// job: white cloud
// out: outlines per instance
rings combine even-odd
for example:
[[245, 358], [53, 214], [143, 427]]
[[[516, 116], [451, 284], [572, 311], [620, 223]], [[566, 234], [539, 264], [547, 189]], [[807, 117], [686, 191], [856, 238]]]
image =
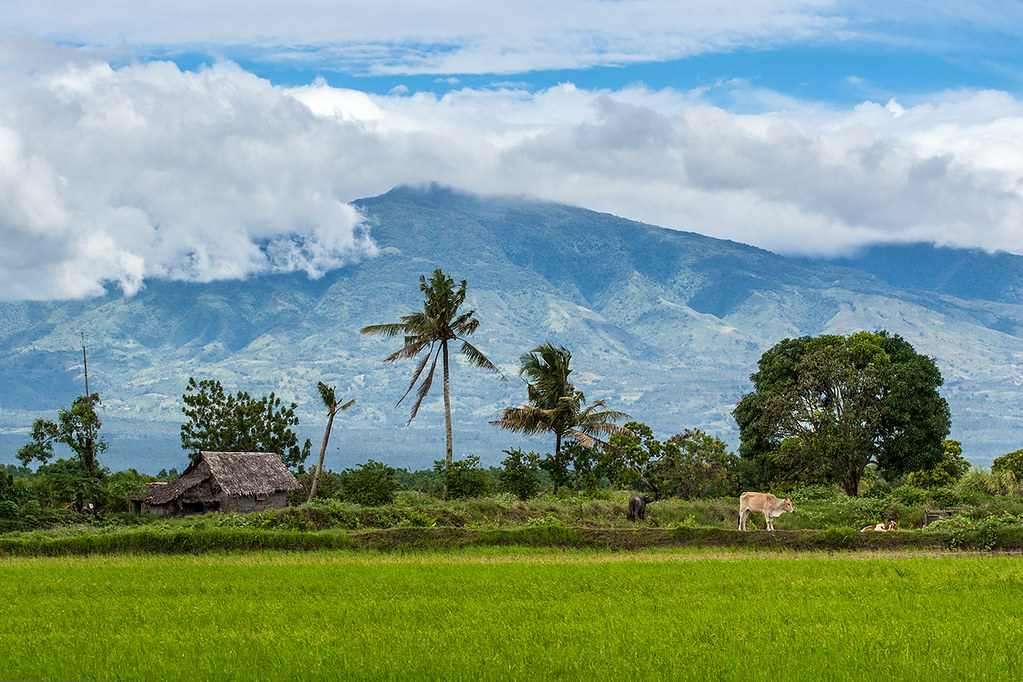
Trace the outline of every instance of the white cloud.
[[741, 83], [722, 84], [749, 114], [738, 114], [709, 104], [723, 93], [643, 90], [586, 91], [567, 84], [540, 91], [462, 88], [440, 96], [427, 93], [376, 95], [316, 83], [300, 88], [280, 88], [226, 63], [194, 74], [162, 62], [113, 69], [103, 62], [76, 62], [28, 76], [0, 72], [0, 260], [0, 290], [4, 299], [91, 296], [112, 280], [130, 294], [151, 277], [205, 280], [287, 269], [318, 273], [373, 251], [348, 201], [406, 183], [437, 181], [484, 193], [528, 194], [785, 251], [831, 252], [873, 242], [920, 240], [1023, 251], [1023, 101], [999, 92], [950, 92], [915, 101], [864, 104], [841, 110], [753, 89]]
[[289, 95], [230, 65], [191, 75], [165, 63], [116, 69], [97, 63], [67, 65], [35, 78], [0, 78], [0, 237], [5, 245], [0, 258], [0, 289], [4, 298], [80, 297], [100, 293], [106, 281], [116, 281], [127, 294], [137, 291], [146, 276], [205, 281], [275, 271], [304, 271], [313, 276], [373, 251], [355, 210], [339, 195], [335, 183], [343, 147], [322, 148], [318, 139], [325, 127], [323, 121]]
[[318, 65], [383, 73], [504, 73], [666, 59], [743, 46], [757, 46], [836, 34], [846, 23], [836, 12], [838, 0], [746, 0], [722, 12], [719, 0], [644, 0], [623, 2], [604, 0], [519, 0], [515, 2], [483, 2], [476, 0], [403, 0], [373, 4], [362, 0], [236, 0], [179, 0], [169, 3], [140, 0], [109, 0], [84, 7], [76, 0], [37, 0], [6, 7], [0, 22], [0, 32], [123, 49], [133, 53], [185, 49], [211, 49], [214, 53], [238, 55], [237, 50], [264, 60], [311, 61]]

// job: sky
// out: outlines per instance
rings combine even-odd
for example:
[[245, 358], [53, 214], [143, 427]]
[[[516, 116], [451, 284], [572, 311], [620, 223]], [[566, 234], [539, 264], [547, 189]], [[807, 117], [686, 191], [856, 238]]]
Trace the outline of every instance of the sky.
[[717, 0], [418, 1], [124, 0], [37, 0], [0, 11], [0, 241], [0, 300], [47, 300], [91, 297], [113, 289], [132, 296], [151, 278], [208, 281], [299, 270], [313, 277], [376, 253], [371, 233], [350, 201], [402, 184], [438, 182], [473, 192], [533, 196], [800, 255], [842, 255], [871, 244], [920, 241], [1023, 253], [1023, 3], [1018, 0], [850, 2], [843, 0], [747, 0], [726, 11]]

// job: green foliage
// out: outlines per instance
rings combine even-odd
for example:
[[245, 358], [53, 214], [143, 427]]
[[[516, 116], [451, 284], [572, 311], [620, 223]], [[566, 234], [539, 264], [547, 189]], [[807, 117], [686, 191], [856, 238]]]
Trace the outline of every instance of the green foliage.
[[446, 483], [446, 489], [448, 497], [456, 499], [479, 497], [487, 494], [491, 487], [488, 473], [480, 464], [479, 456], [472, 455], [460, 460], [455, 460], [449, 465], [442, 460], [435, 462], [434, 470]]
[[938, 392], [943, 380], [933, 360], [917, 353], [904, 339], [884, 332], [860, 332], [847, 337], [825, 336], [783, 340], [763, 355], [752, 378], [755, 389], [741, 400], [733, 413], [740, 428], [741, 456], [752, 463], [748, 470], [763, 486], [781, 482], [838, 483], [850, 495], [857, 495], [866, 466], [874, 462], [882, 475], [890, 478], [918, 470], [932, 468], [943, 458], [943, 443], [951, 426], [948, 405]]
[[[595, 474], [596, 456], [587, 456], [578, 452], [567, 454], [562, 452], [564, 440], [569, 439], [584, 447], [591, 448], [603, 445], [604, 439], [623, 430], [614, 423], [628, 415], [609, 409], [603, 400], [586, 405], [585, 395], [570, 382], [572, 353], [565, 348], [546, 343], [529, 351], [520, 358], [520, 375], [527, 380], [527, 404], [503, 410], [501, 417], [492, 424], [504, 429], [531, 435], [548, 433], [554, 436], [554, 451], [542, 464], [550, 476], [556, 492], [572, 479], [570, 470], [575, 459], [580, 474]], [[579, 480], [587, 486], [593, 486], [593, 476], [587, 475]]]
[[920, 505], [925, 503], [930, 497], [928, 490], [908, 484], [894, 488], [889, 496], [903, 505]]
[[473, 310], [463, 312], [461, 308], [465, 301], [468, 283], [463, 279], [456, 287], [455, 281], [438, 267], [427, 281], [426, 276], [420, 276], [419, 288], [423, 295], [423, 310], [400, 317], [400, 322], [371, 325], [362, 328], [361, 333], [402, 338], [403, 346], [384, 359], [386, 363], [423, 356], [414, 370], [408, 388], [398, 401], [399, 405], [417, 385], [416, 398], [409, 416], [409, 424], [415, 419], [423, 401], [430, 393], [438, 361], [442, 362], [446, 443], [445, 461], [452, 465], [453, 449], [449, 395], [449, 343], [460, 343], [459, 353], [472, 366], [497, 373], [498, 369], [484, 354], [467, 339], [478, 330], [480, 323]]
[[11, 520], [17, 518], [19, 514], [19, 507], [13, 499], [0, 499], [0, 519], [7, 520]]
[[80, 396], [73, 401], [71, 408], [59, 410], [57, 420], [53, 421], [42, 419], [35, 420], [32, 428], [31, 441], [18, 451], [17, 457], [24, 465], [36, 461], [45, 464], [54, 457], [53, 444], [63, 444], [73, 452], [80, 467], [90, 475], [95, 476], [99, 470], [98, 455], [107, 450], [107, 444], [100, 435], [102, 423], [95, 409], [101, 403], [98, 393], [87, 396]]
[[31, 482], [30, 494], [45, 507], [58, 507], [69, 506], [81, 511], [90, 501], [94, 504], [103, 502], [103, 486], [104, 471], [94, 475], [85, 471], [77, 459], [59, 459], [40, 466]]
[[914, 471], [909, 473], [906, 480], [909, 485], [924, 488], [935, 488], [951, 486], [963, 477], [971, 468], [969, 461], [963, 456], [961, 444], [957, 441], [949, 439], [944, 441], [942, 458], [933, 468]]
[[993, 474], [1011, 473], [1017, 481], [1023, 482], [1023, 448], [998, 457], [993, 461], [991, 469]]
[[[320, 476], [316, 491], [315, 500], [323, 500], [340, 497], [341, 484], [340, 473], [324, 470]], [[289, 503], [295, 505], [309, 501], [309, 495], [315, 471], [306, 471], [296, 476], [301, 488], [289, 494]]]
[[1011, 470], [1002, 468], [996, 471], [989, 472], [978, 469], [973, 469], [968, 472], [955, 484], [954, 488], [959, 495], [965, 499], [975, 500], [979, 498], [995, 496], [1018, 496], [1023, 495], [1023, 485], [1015, 476]]
[[308, 439], [300, 445], [295, 429], [299, 422], [296, 403], [286, 405], [273, 393], [257, 399], [244, 392], [227, 394], [219, 381], [207, 379], [200, 381], [190, 378], [183, 399], [185, 420], [180, 429], [181, 444], [194, 460], [201, 451], [248, 452], [267, 452], [280, 454], [286, 465], [295, 470], [301, 470], [310, 453], [311, 443]]
[[153, 477], [142, 474], [133, 469], [108, 475], [103, 482], [104, 509], [113, 512], [130, 512], [130, 499], [143, 495], [147, 492], [147, 483], [153, 480]]
[[642, 487], [657, 490], [658, 481], [654, 479], [653, 472], [664, 452], [664, 444], [655, 438], [652, 429], [647, 425], [641, 422], [632, 421], [625, 424], [624, 429], [612, 435], [603, 458], [603, 467], [608, 478], [614, 486], [628, 488]]
[[688, 499], [704, 497], [720, 497], [740, 494], [737, 468], [739, 459], [729, 451], [723, 441], [698, 429], [685, 431], [670, 438], [666, 443], [664, 454], [655, 469], [655, 475], [660, 481], [658, 487], [663, 493]]
[[367, 506], [378, 506], [393, 503], [395, 493], [399, 488], [395, 469], [382, 463], [370, 459], [368, 462], [351, 469], [344, 470], [339, 477], [340, 490], [339, 497], [345, 501]]
[[541, 478], [540, 459], [538, 454], [534, 452], [524, 452], [520, 449], [516, 448], [504, 451], [505, 457], [502, 461], [502, 467], [498, 475], [502, 489], [514, 495], [520, 500], [525, 501], [533, 497], [538, 493], [541, 486]]
[[625, 430], [612, 436], [603, 465], [609, 479], [617, 486], [649, 488], [664, 497], [672, 496], [690, 499], [700, 497], [716, 497], [738, 494], [738, 458], [728, 451], [725, 442], [698, 429], [687, 430], [673, 436], [663, 443], [655, 438], [649, 426], [638, 421], [625, 424]]
[[1023, 515], [1002, 514], [975, 518], [967, 516], [957, 516], [932, 523], [925, 528], [926, 533], [940, 534], [946, 537], [949, 547], [955, 549], [970, 549], [991, 550], [1004, 546], [1013, 547], [1015, 538], [1023, 537]]
[[18, 496], [18, 491], [15, 484], [13, 475], [4, 469], [0, 469], [0, 501], [15, 501]]

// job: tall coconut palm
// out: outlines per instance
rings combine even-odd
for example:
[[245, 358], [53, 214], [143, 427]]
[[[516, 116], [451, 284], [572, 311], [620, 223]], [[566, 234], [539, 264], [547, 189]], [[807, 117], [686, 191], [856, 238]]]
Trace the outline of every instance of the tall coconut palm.
[[525, 434], [552, 433], [555, 439], [553, 460], [558, 467], [562, 466], [561, 451], [563, 440], [568, 437], [587, 448], [605, 444], [602, 438], [624, 430], [614, 422], [629, 416], [624, 413], [608, 408], [605, 401], [599, 400], [587, 406], [583, 392], [576, 389], [570, 381], [572, 354], [565, 348], [546, 343], [524, 354], [520, 360], [520, 374], [527, 382], [527, 404], [505, 409], [500, 418], [492, 423], [504, 429]]
[[453, 342], [460, 343], [459, 351], [471, 365], [497, 373], [497, 367], [477, 348], [466, 339], [476, 332], [480, 324], [473, 310], [459, 311], [466, 298], [467, 284], [464, 279], [456, 286], [454, 280], [438, 268], [429, 279], [421, 275], [419, 285], [424, 297], [424, 307], [421, 311], [402, 316], [397, 323], [371, 325], [363, 328], [361, 333], [403, 338], [403, 346], [384, 359], [389, 362], [422, 356], [412, 375], [408, 388], [399, 400], [399, 405], [418, 384], [415, 401], [409, 416], [409, 424], [416, 417], [422, 403], [430, 392], [438, 360], [442, 363], [446, 448], [446, 464], [450, 467], [453, 457], [453, 441], [450, 399], [449, 344]]
[[310, 488], [308, 501], [312, 501], [315, 497], [318, 487], [319, 480], [322, 475], [324, 464], [325, 455], [330, 437], [334, 420], [337, 414], [346, 411], [356, 403], [354, 399], [341, 403], [336, 397], [336, 387], [327, 385], [319, 381], [317, 387], [324, 405], [327, 410], [327, 423], [320, 450], [318, 462]]

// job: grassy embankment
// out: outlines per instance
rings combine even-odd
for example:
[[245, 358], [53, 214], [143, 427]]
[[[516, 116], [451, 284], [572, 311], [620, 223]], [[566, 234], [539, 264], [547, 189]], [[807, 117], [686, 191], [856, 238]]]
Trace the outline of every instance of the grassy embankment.
[[210, 555], [200, 556], [0, 559], [0, 679], [112, 679], [480, 678], [747, 679], [1019, 679], [1023, 672], [1023, 652], [1017, 644], [1023, 628], [1023, 560], [1002, 556], [907, 556], [794, 554], [752, 555], [734, 551], [658, 550], [630, 553], [509, 548], [414, 554], [350, 553]]
[[[216, 514], [168, 519], [124, 515], [44, 530], [0, 534], [0, 555], [59, 555], [130, 552], [191, 553], [222, 550], [265, 549], [300, 550], [361, 548], [366, 549], [436, 548], [513, 545], [632, 549], [657, 546], [693, 546], [810, 549], [891, 549], [910, 548], [1023, 549], [1023, 498], [995, 498], [964, 509], [963, 523], [933, 525], [925, 531], [909, 530], [919, 525], [925, 507], [883, 499], [835, 497], [821, 500], [797, 501], [797, 512], [777, 519], [778, 534], [735, 532], [735, 500], [667, 500], [651, 504], [647, 522], [636, 524], [626, 521], [624, 492], [604, 499], [583, 497], [541, 498], [524, 503], [503, 496], [444, 502], [423, 495], [401, 494], [395, 504], [379, 507], [363, 507], [332, 501], [254, 514]], [[888, 534], [858, 534], [860, 526], [889, 518], [897, 519], [904, 531]]]

